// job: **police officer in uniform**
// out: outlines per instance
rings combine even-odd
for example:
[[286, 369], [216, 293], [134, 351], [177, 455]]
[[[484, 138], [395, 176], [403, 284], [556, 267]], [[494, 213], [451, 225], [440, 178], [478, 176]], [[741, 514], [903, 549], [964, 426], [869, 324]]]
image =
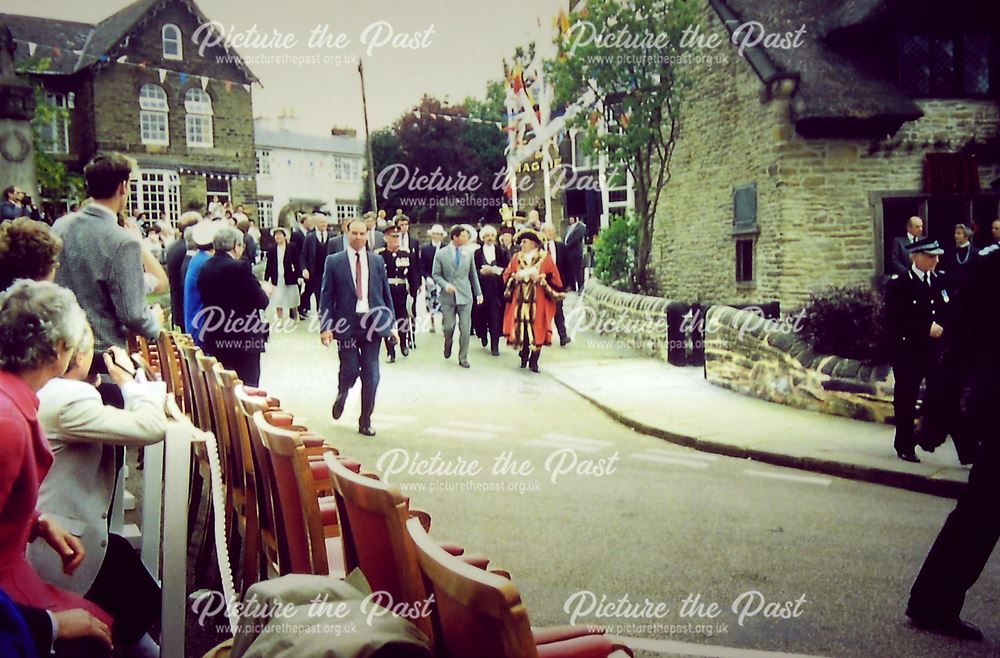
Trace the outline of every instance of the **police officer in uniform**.
[[905, 273], [893, 275], [887, 284], [886, 295], [886, 315], [892, 342], [891, 358], [895, 381], [893, 404], [896, 428], [894, 446], [900, 459], [916, 463], [920, 462], [915, 452], [914, 429], [915, 411], [921, 385], [940, 352], [941, 341], [947, 321], [947, 308], [950, 300], [944, 275], [934, 272], [940, 256], [944, 251], [933, 238], [924, 238], [913, 242], [906, 247], [912, 265]]
[[[419, 273], [417, 264], [410, 251], [401, 248], [400, 244], [402, 231], [398, 225], [392, 224], [387, 227], [384, 233], [387, 246], [376, 249], [375, 254], [385, 260], [389, 286], [394, 308], [401, 309], [395, 320], [399, 336], [400, 350], [403, 356], [407, 356], [409, 352], [409, 342], [413, 319], [405, 310], [409, 308], [407, 302], [410, 295], [414, 294], [420, 284]], [[392, 338], [386, 338], [386, 346], [390, 364], [395, 362], [395, 345]]]

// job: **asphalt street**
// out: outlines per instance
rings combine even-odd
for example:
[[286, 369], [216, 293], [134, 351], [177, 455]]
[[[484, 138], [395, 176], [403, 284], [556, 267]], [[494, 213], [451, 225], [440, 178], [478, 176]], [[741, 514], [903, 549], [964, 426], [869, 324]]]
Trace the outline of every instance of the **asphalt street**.
[[473, 339], [469, 371], [443, 358], [441, 333], [419, 335], [417, 350], [389, 365], [383, 357], [372, 439], [356, 434], [360, 384], [355, 387], [339, 422], [329, 416], [337, 381], [337, 349], [323, 347], [304, 321], [292, 333], [276, 333], [263, 360], [262, 386], [280, 398], [283, 406], [345, 453], [404, 489], [414, 506], [433, 515], [432, 535], [492, 558], [492, 565], [510, 571], [523, 596], [533, 625], [598, 624], [630, 641], [640, 656], [768, 656], [985, 656], [1000, 653], [1000, 621], [996, 616], [1000, 569], [995, 557], [968, 599], [965, 614], [992, 639], [967, 645], [912, 629], [903, 614], [908, 589], [935, 535], [954, 504], [951, 500], [693, 451], [633, 431], [613, 421], [544, 373], [547, 362], [629, 356], [598, 338], [581, 336], [568, 347], [544, 350], [539, 375], [520, 369], [512, 349], [494, 358]]

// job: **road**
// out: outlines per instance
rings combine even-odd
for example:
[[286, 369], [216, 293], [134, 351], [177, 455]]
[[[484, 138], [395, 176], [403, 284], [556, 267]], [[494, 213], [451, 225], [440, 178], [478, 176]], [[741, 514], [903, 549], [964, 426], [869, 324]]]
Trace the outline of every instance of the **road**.
[[642, 646], [637, 656], [732, 656], [763, 655], [856, 656], [985, 656], [1000, 653], [1000, 621], [996, 616], [1000, 571], [995, 557], [968, 599], [965, 613], [993, 640], [967, 645], [914, 630], [902, 615], [908, 589], [940, 525], [954, 504], [951, 500], [702, 453], [663, 442], [621, 426], [545, 374], [545, 364], [555, 360], [608, 358], [609, 351], [580, 338], [566, 348], [550, 347], [543, 354], [541, 375], [519, 369], [512, 349], [495, 358], [473, 341], [470, 371], [443, 359], [441, 333], [420, 335], [417, 350], [393, 364], [382, 361], [373, 439], [356, 434], [360, 387], [353, 389], [344, 416], [336, 422], [329, 416], [337, 379], [336, 349], [323, 348], [302, 322], [294, 332], [275, 335], [263, 361], [262, 384], [312, 429], [324, 435], [343, 452], [403, 487], [415, 507], [432, 513], [432, 535], [492, 558], [492, 565], [509, 570], [520, 589], [533, 625], [600, 624]]

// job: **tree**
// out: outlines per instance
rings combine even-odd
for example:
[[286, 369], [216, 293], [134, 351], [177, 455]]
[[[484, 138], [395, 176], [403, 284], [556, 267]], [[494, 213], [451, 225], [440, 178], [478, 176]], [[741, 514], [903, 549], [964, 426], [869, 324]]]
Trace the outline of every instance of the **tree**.
[[555, 85], [557, 102], [574, 103], [590, 90], [599, 101], [596, 109], [578, 114], [571, 123], [584, 132], [584, 143], [607, 154], [609, 162], [621, 162], [634, 180], [638, 235], [633, 288], [642, 291], [654, 291], [649, 270], [654, 218], [661, 194], [671, 175], [670, 164], [680, 127], [682, 94], [688, 82], [675, 63], [685, 53], [681, 45], [685, 29], [693, 25], [695, 20], [694, 0], [590, 0], [583, 9], [574, 11], [562, 21], [555, 40], [558, 50], [557, 59], [549, 65]]
[[[373, 169], [377, 180], [379, 172], [390, 164], [402, 161], [402, 147], [393, 128], [382, 128], [372, 132], [370, 135], [372, 158], [374, 164]], [[361, 205], [364, 210], [370, 210], [374, 208], [370, 194], [371, 187], [369, 183], [369, 169], [366, 167], [363, 177], [364, 183]], [[394, 193], [387, 197], [379, 196], [379, 207], [395, 207], [399, 205], [398, 194]]]

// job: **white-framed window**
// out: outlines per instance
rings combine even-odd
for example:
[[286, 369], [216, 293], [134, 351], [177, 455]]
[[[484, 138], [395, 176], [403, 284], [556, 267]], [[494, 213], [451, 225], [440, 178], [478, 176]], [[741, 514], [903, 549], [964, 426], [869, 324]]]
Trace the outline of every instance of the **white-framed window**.
[[257, 203], [259, 226], [260, 229], [272, 228], [274, 224], [273, 199], [267, 198], [258, 198]]
[[162, 46], [163, 58], [169, 60], [183, 60], [183, 55], [182, 36], [179, 27], [173, 24], [165, 24], [162, 28]]
[[271, 172], [271, 151], [268, 149], [256, 149], [256, 173], [260, 175], [269, 175]]
[[360, 159], [355, 157], [338, 156], [334, 156], [334, 177], [336, 180], [351, 181], [360, 180]]
[[217, 174], [208, 174], [206, 177], [206, 189], [208, 200], [210, 205], [217, 202], [223, 206], [231, 201], [231, 197], [230, 180], [221, 175]]
[[336, 203], [336, 215], [338, 222], [347, 219], [353, 219], [359, 216], [358, 213], [358, 208], [357, 204], [351, 203]]
[[133, 214], [138, 211], [145, 211], [149, 217], [156, 217], [161, 212], [170, 222], [172, 226], [176, 226], [180, 213], [180, 179], [176, 171], [166, 170], [138, 170], [130, 181], [130, 191], [128, 207], [129, 214]]
[[62, 110], [47, 124], [41, 127], [39, 132], [45, 152], [56, 154], [69, 154], [69, 144], [68, 129], [69, 125], [68, 110], [73, 107], [73, 94], [53, 93], [46, 92], [45, 97], [47, 103], [53, 107]]
[[186, 127], [187, 145], [195, 147], [212, 147], [214, 142], [213, 137], [213, 113], [211, 97], [202, 88], [194, 87], [188, 90], [185, 95]]
[[146, 84], [141, 87], [139, 96], [140, 108], [140, 120], [141, 140], [143, 144], [169, 145], [168, 114], [169, 108], [166, 94], [160, 85]]

